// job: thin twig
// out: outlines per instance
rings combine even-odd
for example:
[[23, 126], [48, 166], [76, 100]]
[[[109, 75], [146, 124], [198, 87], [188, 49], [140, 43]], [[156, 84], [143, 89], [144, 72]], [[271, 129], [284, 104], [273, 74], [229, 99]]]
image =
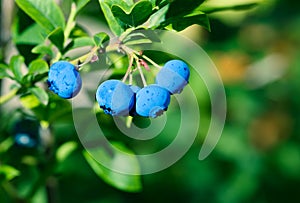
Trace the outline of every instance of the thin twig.
[[138, 60], [140, 59], [135, 55], [134, 54], [136, 62], [138, 70], [140, 74], [142, 81], [144, 87], [147, 86], [147, 83], [145, 79], [144, 75], [140, 66], [140, 64]]
[[133, 62], [134, 57], [133, 54], [130, 54], [129, 57], [129, 64], [125, 75], [122, 80], [122, 82], [125, 82], [128, 76], [131, 71], [131, 69]]

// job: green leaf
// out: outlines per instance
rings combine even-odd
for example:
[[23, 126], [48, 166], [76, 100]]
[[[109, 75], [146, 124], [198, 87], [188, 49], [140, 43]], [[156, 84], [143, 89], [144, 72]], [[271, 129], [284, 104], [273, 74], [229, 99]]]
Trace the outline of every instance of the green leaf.
[[45, 32], [46, 32], [41, 26], [35, 23], [30, 26], [23, 32], [19, 35], [16, 35], [14, 38], [14, 42], [17, 44], [30, 44], [34, 45], [38, 44], [43, 43], [47, 36]]
[[20, 101], [23, 106], [28, 109], [32, 109], [37, 107], [41, 104], [39, 100], [35, 95], [31, 94], [25, 94], [27, 95], [23, 95], [20, 97]]
[[99, 47], [103, 47], [103, 44], [108, 41], [110, 40], [110, 38], [106, 33], [102, 32], [95, 34], [93, 40], [94, 38], [95, 45]]
[[47, 63], [43, 60], [41, 59], [37, 59], [33, 61], [29, 64], [28, 71], [29, 74], [41, 74], [47, 72], [48, 72], [49, 68]]
[[207, 14], [215, 12], [217, 12], [229, 10], [233, 10], [237, 11], [242, 10], [246, 10], [251, 9], [257, 6], [260, 3], [254, 2], [250, 3], [246, 3], [237, 5], [219, 6], [221, 5], [210, 5], [205, 3], [201, 5], [196, 9], [199, 10], [200, 10]]
[[66, 52], [71, 50], [77, 48], [88, 46], [94, 46], [94, 40], [89, 37], [78, 37], [80, 38], [76, 38], [71, 41], [64, 50], [63, 53], [67, 53]]
[[22, 72], [22, 66], [24, 62], [24, 58], [21, 56], [13, 56], [10, 61], [10, 68], [12, 71], [14, 75], [16, 80], [19, 82], [23, 81], [22, 80], [23, 73]]
[[121, 35], [124, 31], [123, 27], [122, 27], [120, 22], [116, 19], [111, 11], [111, 10], [109, 2], [111, 1], [107, 0], [99, 0], [99, 3], [103, 13], [109, 26], [111, 31], [113, 32], [113, 34], [117, 36]]
[[166, 20], [165, 19], [167, 12], [169, 8], [169, 4], [163, 7], [153, 14], [152, 14], [148, 20], [145, 24], [146, 27], [149, 28], [155, 29], [155, 28], [159, 27], [162, 22]]
[[63, 50], [64, 42], [64, 32], [62, 28], [60, 27], [57, 28], [51, 32], [48, 36], [49, 40], [61, 51]]
[[[140, 191], [142, 187], [141, 182], [140, 176], [136, 175], [129, 175], [117, 172], [109, 169], [105, 167], [99, 163], [86, 151], [84, 151], [84, 156], [88, 163], [98, 176], [101, 178], [107, 183], [121, 190], [129, 192], [136, 192]], [[93, 154], [96, 154], [98, 158], [104, 159], [108, 162], [111, 169], [120, 169], [126, 167], [130, 167], [135, 170], [137, 175], [139, 172], [139, 167], [138, 162], [135, 156], [129, 150], [119, 143], [111, 143], [117, 148], [113, 148], [114, 152], [113, 156], [110, 156], [103, 148], [93, 149], [98, 151], [93, 151]], [[125, 155], [119, 151], [115, 149], [118, 149], [125, 153]], [[132, 156], [128, 156], [128, 154], [132, 154]]]
[[54, 55], [53, 50], [50, 48], [51, 47], [43, 44], [40, 44], [36, 46], [31, 50], [32, 53], [39, 54], [48, 55], [52, 58]]
[[8, 70], [8, 66], [4, 64], [0, 64], [0, 79], [7, 78], [5, 77], [10, 77], [10, 76], [7, 71]]
[[167, 18], [177, 17], [189, 14], [189, 13], [201, 5], [205, 0], [173, 0], [170, 4], [170, 6], [167, 14]]
[[64, 161], [77, 147], [78, 145], [76, 142], [72, 141], [68, 142], [67, 142], [62, 145], [57, 149], [56, 154], [56, 159], [60, 162]]
[[76, 0], [74, 1], [76, 5], [76, 13], [77, 13], [85, 6], [91, 1], [89, 0]]
[[58, 27], [60, 27], [64, 28], [65, 24], [65, 20], [62, 12], [58, 6], [54, 1], [55, 0], [16, 0], [17, 5], [29, 16], [37, 23], [41, 26], [45, 28], [47, 31], [49, 33]]
[[187, 15], [182, 18], [176, 18], [172, 20], [172, 28], [178, 31], [180, 31], [190, 26], [190, 25], [197, 24], [202, 26], [208, 30], [209, 32], [210, 30], [210, 25], [208, 17], [205, 13], [198, 11]]
[[143, 0], [141, 1], [139, 1], [136, 3], [129, 9], [124, 8], [119, 5], [113, 5], [112, 7], [112, 11], [113, 15], [119, 19], [126, 24], [133, 26], [137, 26], [145, 22], [152, 13], [152, 6], [151, 2]]
[[49, 100], [49, 97], [45, 90], [39, 87], [31, 87], [33, 88], [29, 88], [29, 90], [32, 94], [36, 96], [40, 102], [41, 103], [44, 105], [47, 105]]
[[0, 165], [0, 175], [2, 178], [3, 176], [5, 180], [8, 181], [9, 181], [16, 177], [20, 175], [20, 172], [16, 169], [11, 166], [7, 165]]

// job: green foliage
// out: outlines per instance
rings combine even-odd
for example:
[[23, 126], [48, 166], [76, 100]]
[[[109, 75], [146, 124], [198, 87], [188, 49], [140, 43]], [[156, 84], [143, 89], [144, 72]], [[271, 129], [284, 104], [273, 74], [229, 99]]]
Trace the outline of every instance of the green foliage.
[[[194, 24], [198, 24], [210, 31], [210, 25], [208, 14], [216, 11], [248, 9], [254, 7], [256, 3], [227, 6], [220, 5], [216, 6], [206, 5], [203, 0], [173, 0], [143, 0], [139, 1], [127, 0], [99, 0], [96, 18], [104, 17], [110, 29], [110, 33], [100, 32], [91, 36], [78, 22], [77, 18], [94, 1], [86, 0], [70, 0], [62, 2], [67, 7], [66, 11], [53, 0], [15, 0], [17, 7], [32, 20], [25, 21], [21, 16], [20, 11], [16, 13], [15, 20], [12, 29], [12, 39], [20, 53], [6, 60], [8, 64], [0, 63], [0, 79], [10, 79], [13, 84], [7, 94], [0, 96], [0, 105], [5, 104], [13, 98], [19, 98], [21, 106], [16, 109], [6, 109], [0, 115], [1, 120], [0, 129], [0, 203], [2, 196], [17, 202], [31, 202], [45, 200], [45, 188], [51, 190], [52, 178], [57, 178], [62, 182], [70, 172], [79, 173], [83, 176], [91, 177], [95, 174], [106, 183], [121, 191], [130, 192], [142, 192], [142, 182], [140, 174], [140, 166], [134, 151], [118, 133], [112, 121], [99, 111], [101, 121], [107, 124], [104, 130], [109, 131], [109, 139], [113, 140], [112, 154], [108, 153], [106, 148], [98, 148], [92, 151], [92, 157], [86, 150], [82, 149], [76, 136], [72, 120], [72, 110], [70, 101], [62, 99], [47, 90], [46, 81], [50, 65], [59, 60], [67, 60], [79, 68], [100, 58], [101, 65], [113, 65], [113, 78], [124, 74], [124, 67], [128, 67], [129, 60], [134, 60], [137, 65], [140, 59], [147, 60], [154, 66], [160, 66], [144, 55], [135, 47], [161, 41], [154, 31], [152, 34], [144, 31], [159, 29], [181, 31]], [[13, 123], [25, 117], [30, 117], [40, 123], [38, 147], [34, 149], [21, 149], [14, 145]], [[234, 179], [236, 183], [235, 187], [253, 177], [248, 174], [238, 174]], [[278, 161], [286, 163], [287, 167], [282, 169], [296, 173], [291, 162], [282, 158]], [[90, 52], [77, 56], [70, 54], [80, 48], [88, 48]], [[122, 174], [117, 171], [127, 166], [135, 175]], [[123, 52], [128, 53], [128, 60], [125, 56], [115, 64], [111, 64], [114, 58], [119, 57]], [[159, 55], [155, 58], [162, 61], [171, 56]], [[101, 165], [94, 158], [103, 160], [107, 166]], [[60, 169], [68, 171], [64, 174], [57, 174]], [[298, 156], [298, 150], [293, 150], [294, 157]], [[193, 182], [192, 173], [187, 178]], [[112, 37], [111, 33], [117, 37], [117, 40]], [[213, 173], [207, 169], [205, 173]], [[102, 185], [104, 193], [106, 187]], [[286, 152], [281, 156], [286, 157]], [[72, 159], [77, 160], [70, 163]], [[226, 197], [231, 198], [230, 194]]]

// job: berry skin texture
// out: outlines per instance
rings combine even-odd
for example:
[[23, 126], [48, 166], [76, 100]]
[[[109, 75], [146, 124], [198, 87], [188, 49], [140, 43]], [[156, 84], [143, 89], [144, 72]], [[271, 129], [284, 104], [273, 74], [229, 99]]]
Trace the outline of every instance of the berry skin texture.
[[106, 114], [109, 114], [113, 116], [127, 116], [134, 105], [134, 93], [129, 86], [122, 82], [121, 81], [112, 79], [113, 80], [108, 80], [99, 85], [99, 86], [96, 92], [96, 99], [101, 109], [102, 108]]
[[137, 92], [136, 99], [136, 110], [137, 114], [141, 116], [155, 118], [158, 116], [162, 115], [165, 110], [167, 110], [168, 106], [170, 102], [170, 93], [166, 89], [155, 84], [153, 84], [143, 88], [139, 91]]
[[138, 86], [134, 85], [129, 85], [129, 86], [134, 93], [134, 104], [129, 114], [129, 115], [134, 117], [135, 116], [137, 115], [136, 110], [136, 104], [135, 106], [136, 102], [136, 96], [137, 92], [141, 90], [142, 89]]
[[188, 65], [184, 62], [180, 60], [169, 60], [158, 73], [156, 76], [156, 84], [157, 84], [165, 88], [172, 94], [177, 94], [181, 93], [183, 89], [187, 84], [189, 79], [190, 73], [190, 71]]
[[68, 99], [73, 97], [77, 95], [79, 92], [82, 86], [82, 81], [79, 73], [76, 69], [74, 65], [66, 61], [59, 61], [51, 65], [48, 75], [48, 79], [47, 81], [49, 88], [49, 89], [62, 98]]

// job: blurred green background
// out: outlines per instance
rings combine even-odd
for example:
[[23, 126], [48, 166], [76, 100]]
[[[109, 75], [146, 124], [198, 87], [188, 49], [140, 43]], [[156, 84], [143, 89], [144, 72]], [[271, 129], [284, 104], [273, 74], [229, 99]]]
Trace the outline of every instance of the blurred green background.
[[[167, 169], [154, 174], [142, 176], [143, 188], [141, 192], [133, 193], [123, 192], [110, 186], [97, 177], [81, 154], [80, 147], [71, 153], [60, 165], [56, 172], [56, 176], [48, 179], [48, 183], [55, 188], [55, 202], [85, 202], [89, 203], [104, 202], [172, 202], [240, 203], [251, 202], [259, 203], [276, 202], [300, 202], [300, 85], [299, 81], [300, 75], [300, 2], [296, 0], [270, 0], [247, 12], [226, 11], [210, 16], [212, 32], [208, 32], [197, 26], [193, 26], [182, 33], [198, 43], [209, 55], [216, 65], [223, 80], [227, 97], [227, 118], [222, 136], [213, 152], [203, 161], [198, 161], [198, 154], [209, 123], [204, 118], [209, 118], [209, 99], [205, 95], [198, 95], [200, 103], [201, 115], [204, 119], [201, 123], [198, 137], [188, 153], [179, 161]], [[5, 161], [23, 172], [11, 181], [21, 193], [28, 190], [29, 182], [37, 179], [40, 170], [45, 169], [36, 167], [32, 157], [37, 156], [35, 152], [13, 148], [5, 153], [1, 153], [0, 162]], [[57, 143], [73, 140], [79, 143], [70, 115], [58, 122], [54, 128]], [[93, 23], [103, 23], [103, 17], [99, 16], [99, 7], [97, 1], [91, 1], [81, 14], [80, 18], [87, 29], [93, 29]], [[7, 120], [12, 115], [1, 108], [0, 141], [4, 140], [9, 134]], [[13, 193], [8, 186], [1, 186], [0, 191], [0, 202], [11, 202], [7, 191]], [[34, 202], [45, 202], [46, 196], [46, 190], [42, 187], [34, 198]], [[34, 57], [27, 53], [30, 48], [19, 45], [18, 50], [29, 57]], [[22, 16], [22, 12], [14, 10], [15, 15]], [[2, 0], [2, 7], [6, 5]], [[4, 43], [1, 48], [3, 52]]]

